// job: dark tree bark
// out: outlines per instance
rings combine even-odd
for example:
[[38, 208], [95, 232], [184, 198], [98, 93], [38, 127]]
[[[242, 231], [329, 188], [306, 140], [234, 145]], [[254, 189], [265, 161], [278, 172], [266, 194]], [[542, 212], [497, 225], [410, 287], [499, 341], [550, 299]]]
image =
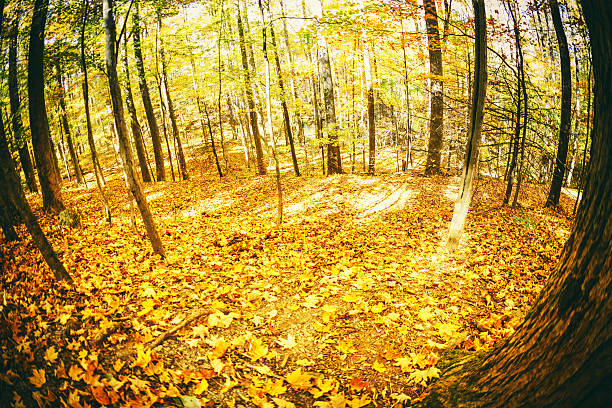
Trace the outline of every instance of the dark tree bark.
[[120, 87], [117, 73], [116, 36], [116, 31], [113, 8], [113, 0], [103, 0], [103, 16], [105, 28], [105, 60], [113, 111], [113, 115], [120, 155], [122, 162], [128, 189], [135, 200], [142, 217], [149, 239], [155, 253], [164, 256], [164, 249], [159, 236], [148, 205], [139, 183], [135, 176], [133, 166], [132, 155], [125, 121]]
[[68, 148], [77, 184], [83, 184], [83, 177], [74, 145], [67, 117], [65, 98], [65, 93], [63, 81], [61, 73], [60, 63], [59, 59], [56, 63], [56, 76], [58, 95], [59, 108], [60, 122], [64, 133], [66, 137], [66, 141]]
[[9, 66], [8, 81], [9, 99], [11, 114], [11, 122], [15, 140], [17, 144], [17, 149], [19, 156], [21, 165], [29, 191], [33, 193], [38, 191], [33, 167], [27, 144], [27, 139], [24, 132], [21, 115], [21, 105], [19, 93], [17, 66], [18, 34], [19, 22], [19, 11], [17, 11], [10, 28], [9, 39], [9, 47], [8, 60]]
[[134, 102], [133, 95], [131, 87], [128, 60], [127, 57], [127, 46], [124, 42], [124, 51], [122, 54], [121, 62], [123, 74], [123, 88], [125, 95], [126, 105], [128, 112], [133, 137], [142, 177], [143, 182], [151, 182], [152, 180], [151, 174], [149, 171], [149, 167], [146, 154], [146, 149], [142, 132]]
[[478, 165], [481, 139], [481, 133], [487, 84], [487, 57], [486, 16], [484, 0], [474, 0], [475, 20], [475, 66], [471, 107], [470, 124], [468, 131], [468, 140], [466, 148], [466, 156], [463, 171], [462, 183], [460, 187], [459, 196], [455, 204], [453, 216], [450, 226], [447, 248], [451, 251], [456, 251], [465, 223], [472, 196], [474, 179], [478, 174]]
[[430, 115], [429, 127], [430, 133], [428, 145], [428, 151], [426, 163], [425, 174], [440, 174], [441, 152], [444, 132], [443, 123], [443, 83], [442, 79], [443, 71], [441, 45], [437, 19], [438, 17], [436, 7], [435, 0], [424, 0], [426, 29], [427, 33], [430, 64], [430, 73], [432, 77], [430, 79]]
[[165, 181], [165, 169], [160, 135], [157, 122], [151, 101], [149, 89], [146, 79], [142, 53], [142, 49], [140, 36], [141, 32], [140, 26], [139, 5], [137, 0], [134, 3], [133, 26], [133, 40], [135, 57], [140, 90], [143, 102], [145, 112], [153, 145], [154, 155], [156, 167], [156, 177], [157, 181]]
[[559, 49], [561, 72], [561, 115], [559, 133], [559, 140], [551, 186], [545, 205], [547, 207], [555, 207], [558, 205], [565, 174], [571, 123], [571, 73], [569, 52], [567, 40], [560, 14], [558, 0], [549, 0], [553, 24], [557, 39]]
[[[368, 148], [369, 152], [368, 173], [373, 175], [375, 171], [376, 132], [375, 113], [375, 102], [373, 85], [371, 71], [371, 67], [369, 47], [367, 36], [365, 28], [363, 28], [361, 36], [362, 40], [364, 71], [366, 86], [368, 121]], [[361, 5], [362, 12], [364, 12], [364, 5], [362, 0]]]
[[29, 114], [33, 148], [43, 199], [43, 206], [45, 210], [58, 213], [64, 209], [60, 188], [61, 179], [54, 165], [53, 151], [44, 94], [44, 68], [43, 61], [45, 29], [49, 0], [35, 0], [29, 42], [28, 79]]
[[261, 140], [261, 136], [259, 131], [257, 115], [251, 81], [251, 77], [249, 65], [247, 57], [247, 53], [245, 41], [245, 35], [239, 3], [236, 3], [237, 13], [237, 23], [241, 55], [241, 59], [243, 70], [247, 103], [249, 112], [250, 124], [255, 146], [258, 174], [262, 175], [266, 174], [266, 168], [263, 159], [263, 150]]
[[612, 286], [612, 179], [612, 68], [609, 61], [612, 50], [609, 29], [612, 25], [612, 10], [606, 0], [582, 0], [582, 7], [585, 20], [590, 33], [594, 76], [594, 119], [592, 133], [592, 149], [591, 170], [572, 232], [562, 252], [560, 259], [537, 300], [524, 321], [510, 338], [483, 358], [468, 362], [464, 360], [451, 364], [421, 406], [438, 407], [442, 406], [455, 407], [467, 406], [490, 407], [601, 407], [609, 405], [612, 382]]

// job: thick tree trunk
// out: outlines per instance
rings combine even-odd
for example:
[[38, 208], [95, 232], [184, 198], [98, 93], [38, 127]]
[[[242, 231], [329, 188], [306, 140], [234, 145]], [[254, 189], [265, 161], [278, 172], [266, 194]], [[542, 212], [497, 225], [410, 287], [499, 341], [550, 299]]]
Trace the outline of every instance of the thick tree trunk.
[[28, 77], [29, 114], [33, 148], [40, 185], [43, 198], [43, 206], [45, 210], [59, 213], [65, 208], [62, 199], [60, 188], [61, 178], [54, 165], [53, 150], [44, 95], [44, 67], [43, 62], [45, 29], [49, 0], [35, 0], [29, 42]]
[[236, 3], [237, 9], [237, 24], [239, 37], [241, 56], [245, 86], [246, 96], [252, 133], [255, 145], [256, 155], [258, 174], [262, 175], [266, 174], [266, 168], [263, 159], [263, 152], [261, 140], [261, 136], [259, 131], [258, 122], [254, 99], [253, 91], [251, 83], [251, 77], [245, 41], [245, 36], [240, 8], [238, 3]]
[[132, 159], [132, 154], [128, 137], [127, 129], [124, 118], [123, 105], [117, 71], [117, 58], [115, 45], [116, 43], [116, 33], [115, 22], [113, 14], [113, 0], [103, 0], [103, 16], [105, 28], [105, 38], [106, 42], [105, 51], [105, 58], [106, 68], [113, 111], [113, 115], [118, 145], [128, 188], [130, 192], [135, 200], [141, 214], [151, 244], [155, 253], [164, 256], [164, 250], [145, 197], [138, 181], [135, 176]]
[[558, 44], [559, 50], [561, 70], [561, 115], [559, 131], [559, 139], [552, 181], [550, 189], [545, 205], [547, 207], [556, 207], [559, 203], [560, 196], [565, 174], [571, 123], [571, 75], [569, 51], [567, 40], [560, 14], [558, 0], [549, 0], [551, 13]]
[[482, 124], [487, 83], [487, 49], [486, 26], [486, 16], [484, 0], [474, 0], [475, 20], [475, 66], [470, 121], [470, 126], [468, 130], [468, 140], [466, 148], [466, 156], [463, 171], [462, 183], [460, 189], [459, 196], [455, 204], [453, 216], [450, 226], [447, 248], [451, 251], [455, 251], [461, 238], [472, 196], [474, 179], [478, 174], [478, 166]]
[[437, 14], [435, 0], [424, 0], [426, 29], [427, 33], [430, 64], [430, 71], [431, 77], [429, 81], [430, 85], [430, 106], [431, 114], [429, 124], [430, 133], [429, 138], [425, 174], [440, 174], [441, 152], [444, 132], [443, 123], [443, 84], [442, 77], [443, 73], [441, 45], [437, 20]]
[[331, 67], [326, 39], [321, 35], [318, 42], [319, 60], [321, 68], [321, 79], [323, 91], [323, 98], [325, 109], [325, 114], [324, 118], [328, 141], [327, 148], [327, 174], [342, 174], [342, 167], [338, 137], [336, 130], [336, 121], [335, 102]]
[[58, 93], [59, 110], [60, 120], [60, 124], [61, 125], [66, 138], [66, 142], [68, 146], [69, 153], [77, 184], [83, 184], [83, 178], [72, 138], [67, 116], [64, 87], [59, 60], [58, 59], [56, 67], [56, 77]]
[[451, 407], [472, 406], [487, 407], [608, 407], [612, 380], [612, 300], [610, 293], [612, 285], [612, 168], [612, 68], [609, 63], [612, 47], [609, 37], [609, 28], [612, 24], [612, 11], [605, 0], [582, 0], [582, 7], [590, 35], [595, 83], [594, 119], [592, 137], [593, 142], [591, 168], [584, 194], [571, 234], [563, 250], [558, 264], [525, 320], [511, 337], [481, 360], [477, 359], [469, 364], [463, 361], [452, 365], [431, 389], [429, 395], [420, 406]]
[[156, 177], [157, 181], [165, 181], [165, 171], [162, 148], [161, 139], [157, 122], [151, 101], [149, 89], [146, 79], [142, 53], [142, 49], [140, 36], [141, 32], [138, 0], [134, 1], [133, 28], [133, 40], [137, 71], [140, 91], [152, 141], [156, 168]]
[[8, 65], [9, 63], [8, 81], [9, 99], [11, 114], [11, 121], [14, 137], [16, 143], [21, 165], [29, 191], [33, 193], [38, 191], [33, 167], [27, 144], [27, 138], [24, 132], [21, 115], [21, 104], [19, 94], [17, 71], [18, 30], [19, 20], [18, 12], [10, 26], [9, 42]]
[[138, 118], [135, 106], [131, 87], [129, 69], [127, 54], [127, 46], [124, 42], [124, 51], [121, 58], [121, 63], [123, 74], [123, 88], [125, 95], [126, 105], [129, 116], [131, 128], [142, 177], [143, 182], [151, 182], [152, 180], [151, 174], [149, 171], [145, 145], [141, 127]]
[[[289, 142], [292, 161], [295, 175], [299, 177], [300, 173], [297, 158], [295, 147], [294, 139], [291, 127], [291, 123], [288, 110], [287, 99], [283, 75], [281, 67], [273, 24], [270, 22], [270, 27], [271, 45], [273, 49], [274, 55], [275, 66], [278, 79], [278, 83], [280, 90], [281, 104], [286, 137]], [[268, 14], [271, 15], [268, 2]]]

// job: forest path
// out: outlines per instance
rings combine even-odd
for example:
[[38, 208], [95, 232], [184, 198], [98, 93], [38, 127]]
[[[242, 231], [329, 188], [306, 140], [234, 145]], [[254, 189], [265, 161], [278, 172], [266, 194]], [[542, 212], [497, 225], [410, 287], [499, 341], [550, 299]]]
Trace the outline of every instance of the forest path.
[[[62, 229], [53, 218], [44, 217], [44, 226], [76, 281], [72, 290], [52, 282], [34, 255], [19, 244], [2, 249], [2, 258], [15, 260], [5, 272], [12, 280], [2, 287], [12, 311], [24, 307], [37, 311], [35, 321], [40, 330], [33, 362], [49, 372], [47, 386], [59, 393], [90, 387], [91, 376], [74, 374], [91, 366], [108, 398], [118, 396], [127, 403], [167, 401], [178, 394], [213, 401], [216, 406], [283, 406], [285, 400], [299, 406], [344, 402], [360, 407], [373, 400], [380, 406], [391, 406], [407, 399], [417, 400], [429, 382], [437, 376], [436, 362], [446, 349], [476, 350], [490, 347], [494, 341], [509, 335], [537, 294], [567, 234], [568, 220], [535, 208], [513, 210], [498, 207], [501, 185], [488, 180], [479, 184], [460, 253], [451, 257], [443, 250], [456, 187], [453, 177], [422, 177], [418, 173], [297, 178], [284, 174], [285, 221], [280, 229], [275, 225], [276, 207], [274, 179], [235, 172], [220, 180], [213, 173], [196, 168], [190, 181], [148, 184], [145, 190], [167, 252], [166, 260], [153, 255], [141, 225], [136, 234], [132, 228], [122, 180], [117, 176], [109, 181], [109, 200], [115, 209], [113, 226], [100, 223], [101, 207], [94, 188], [64, 190], [68, 204], [82, 212], [83, 229]], [[207, 312], [147, 355], [146, 348], [150, 341], [200, 310]], [[67, 380], [56, 376], [42, 355], [52, 343], [67, 371], [75, 367]], [[9, 361], [13, 371], [27, 378], [32, 372], [17, 352]], [[15, 327], [27, 327], [34, 322], [28, 311], [11, 315]], [[91, 343], [102, 334], [109, 334], [99, 345]], [[62, 380], [71, 384], [60, 392]]]

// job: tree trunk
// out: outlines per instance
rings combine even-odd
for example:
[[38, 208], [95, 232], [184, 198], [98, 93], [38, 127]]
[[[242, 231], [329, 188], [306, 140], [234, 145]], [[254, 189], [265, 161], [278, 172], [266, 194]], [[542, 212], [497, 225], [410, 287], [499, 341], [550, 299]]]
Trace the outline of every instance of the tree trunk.
[[132, 154], [127, 133], [127, 129], [124, 118], [123, 105], [117, 72], [117, 58], [115, 45], [116, 43], [116, 33], [115, 22], [113, 14], [113, 0], [103, 0], [103, 16], [105, 28], [105, 61], [111, 99], [112, 103], [113, 115], [118, 145], [128, 188], [130, 192], [135, 200], [140, 212], [150, 241], [155, 253], [164, 256], [164, 250], [145, 197], [138, 181], [135, 176], [132, 159]]
[[[265, 65], [266, 83], [266, 97], [267, 125], [272, 146], [272, 152], [275, 164], [275, 178], [277, 190], [278, 205], [277, 206], [278, 214], [277, 223], [280, 227], [282, 223], [283, 217], [283, 197], [279, 161], [276, 152], [276, 143], [272, 128], [272, 121], [271, 98], [270, 92], [271, 84], [271, 72], [267, 49], [267, 32], [266, 28], [268, 24], [265, 19], [264, 9], [262, 4], [262, 0], [258, 0], [261, 17], [263, 40], [263, 52]], [[271, 24], [270, 27], [272, 29]]]
[[257, 117], [252, 86], [249, 66], [245, 41], [245, 36], [239, 4], [236, 2], [237, 10], [237, 22], [241, 55], [241, 59], [245, 84], [246, 96], [252, 133], [255, 145], [256, 155], [258, 174], [262, 175], [266, 174], [266, 168], [263, 159], [263, 151], [261, 141], [261, 136], [259, 130]]
[[609, 61], [612, 50], [608, 29], [612, 24], [612, 11], [605, 0], [582, 0], [582, 8], [590, 35], [595, 83], [594, 114], [591, 168], [584, 194], [571, 234], [561, 254], [559, 262], [525, 320], [510, 338], [483, 358], [470, 361], [462, 360], [451, 365], [420, 406], [437, 407], [477, 406], [482, 407], [601, 407], [609, 405], [612, 382], [612, 298], [609, 293], [612, 282], [612, 168], [612, 98], [612, 72]]
[[402, 41], [403, 63], [404, 84], [406, 97], [406, 142], [406, 166], [409, 164], [413, 168], [412, 147], [412, 132], [411, 123], [410, 100], [410, 91], [408, 77], [407, 61], [405, 41], [403, 26], [403, 20], [401, 25], [402, 31]]
[[443, 84], [442, 77], [443, 73], [441, 45], [440, 41], [435, 0], [424, 0], [426, 29], [427, 33], [430, 64], [430, 106], [431, 114], [429, 124], [430, 135], [428, 145], [428, 151], [426, 163], [425, 174], [440, 174], [441, 153], [443, 138]]
[[56, 77], [58, 93], [60, 124], [62, 127], [68, 147], [69, 153], [77, 184], [83, 184], [83, 178], [74, 145], [67, 117], [65, 97], [65, 92], [60, 65], [60, 60], [58, 59], [56, 63]]
[[65, 208], [63, 202], [60, 189], [61, 178], [54, 165], [53, 151], [44, 94], [44, 67], [43, 62], [45, 30], [49, 0], [35, 0], [29, 42], [28, 77], [29, 114], [33, 148], [43, 200], [43, 206], [45, 210], [59, 213]]
[[558, 0], [549, 0], [552, 18], [559, 48], [561, 71], [561, 117], [559, 131], [559, 140], [551, 186], [545, 205], [545, 207], [556, 207], [559, 203], [560, 196], [565, 174], [567, 156], [571, 123], [571, 76], [569, 52], [567, 40], [560, 14]]
[[27, 138], [24, 132], [21, 116], [21, 106], [17, 74], [18, 69], [17, 64], [18, 36], [19, 12], [18, 10], [10, 28], [8, 62], [9, 66], [8, 81], [9, 99], [11, 114], [13, 132], [21, 164], [29, 191], [33, 193], [38, 191], [31, 159], [27, 144]]
[[[183, 180], [188, 180], [189, 176], [186, 167], [186, 162], [178, 128], [176, 119], [176, 115], [168, 84], [167, 66], [165, 56], [164, 47], [163, 49], [163, 42], [160, 46], [161, 70], [161, 79], [164, 98], [170, 119], [173, 137], [177, 147], [177, 154], [178, 170]], [[160, 31], [161, 29], [161, 9], [157, 8], [158, 18], [158, 25]]]
[[451, 221], [447, 247], [453, 253], [457, 248], [465, 223], [472, 196], [474, 180], [478, 173], [478, 166], [482, 124], [487, 82], [487, 54], [486, 17], [484, 0], [474, 0], [475, 20], [475, 60], [474, 83], [470, 119], [470, 126], [468, 130], [468, 140], [466, 148], [466, 155], [461, 186], [458, 199], [455, 203], [453, 217]]
[[161, 139], [157, 122], [151, 101], [150, 94], [146, 78], [143, 60], [140, 35], [141, 31], [140, 28], [139, 5], [138, 0], [134, 1], [133, 28], [133, 40], [137, 71], [140, 91], [152, 141], [156, 168], [156, 177], [157, 181], [165, 181], [165, 170], [161, 143]]
[[[367, 100], [368, 120], [368, 140], [369, 154], [368, 173], [373, 175], [375, 171], [376, 132], [375, 127], [375, 114], [374, 93], [371, 70], [369, 47], [367, 36], [365, 28], [363, 28], [361, 34], [363, 53], [364, 72], [365, 76]], [[363, 0], [361, 0], [362, 13], [366, 14]]]
[[105, 210], [105, 216], [108, 223], [112, 222], [110, 208], [107, 198], [103, 190], [102, 176], [102, 170], [99, 166], [98, 161], [98, 157], [92, 130], [89, 101], [88, 70], [85, 55], [85, 28], [87, 21], [89, 9], [89, 4], [88, 0], [84, 0], [83, 3], [84, 10], [83, 15], [83, 20], [81, 29], [80, 46], [80, 61], [83, 74], [83, 81], [82, 85], [86, 122], [88, 142], [91, 154], [92, 165], [98, 191], [102, 199]]
[[[300, 173], [297, 158], [295, 147], [294, 139], [292, 131], [287, 102], [287, 98], [284, 81], [283, 74], [281, 67], [273, 24], [270, 22], [270, 30], [271, 44], [274, 54], [275, 67], [278, 79], [278, 83], [280, 90], [281, 104], [286, 137], [288, 138], [292, 161], [295, 175], [299, 177]], [[271, 19], [271, 14], [268, 1], [268, 13]]]
[[328, 141], [327, 148], [327, 174], [342, 174], [342, 167], [336, 122], [335, 102], [331, 67], [326, 39], [320, 34], [318, 42], [319, 60], [321, 68], [321, 77], [323, 92], [323, 98], [325, 109], [325, 114], [324, 118]]
[[137, 112], [135, 106], [131, 87], [128, 61], [127, 54], [127, 43], [124, 43], [124, 51], [122, 54], [121, 62], [123, 74], [123, 88], [125, 95], [126, 105], [130, 120], [130, 125], [135, 144], [140, 169], [143, 182], [151, 182], [152, 180], [151, 174], [149, 171], [145, 145], [141, 127], [138, 120]]

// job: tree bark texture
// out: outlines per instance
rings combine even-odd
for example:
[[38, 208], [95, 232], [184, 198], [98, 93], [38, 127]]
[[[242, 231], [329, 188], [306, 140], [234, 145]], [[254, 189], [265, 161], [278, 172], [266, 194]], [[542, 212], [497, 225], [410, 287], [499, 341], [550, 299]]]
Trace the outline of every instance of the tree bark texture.
[[105, 60], [113, 111], [113, 115], [119, 151], [122, 162], [128, 188], [130, 192], [135, 200], [142, 217], [149, 239], [155, 253], [164, 256], [164, 250], [150, 211], [141, 187], [135, 176], [133, 167], [132, 154], [129, 142], [126, 124], [124, 118], [123, 104], [116, 66], [117, 66], [116, 43], [116, 30], [113, 9], [113, 0], [103, 0], [103, 16], [105, 28], [105, 38], [106, 42], [105, 51]]
[[608, 63], [612, 50], [609, 33], [612, 22], [612, 11], [605, 0], [582, 0], [582, 6], [586, 23], [590, 33], [594, 75], [594, 120], [593, 124], [591, 169], [572, 232], [563, 250], [558, 263], [525, 320], [511, 337], [481, 360], [472, 361], [472, 366], [455, 364], [443, 374], [421, 406], [477, 407], [601, 407], [608, 406], [612, 382], [612, 287], [612, 169], [612, 66]]
[[57, 84], [60, 120], [63, 131], [66, 137], [66, 142], [68, 146], [69, 153], [73, 168], [77, 184], [83, 184], [83, 177], [74, 145], [67, 117], [65, 97], [65, 91], [60, 66], [60, 62], [58, 59], [56, 66], [56, 78]]
[[246, 96], [252, 133], [255, 145], [256, 155], [258, 174], [262, 175], [266, 174], [266, 168], [263, 159], [263, 151], [258, 124], [257, 114], [255, 106], [253, 91], [251, 83], [251, 77], [245, 41], [245, 35], [239, 3], [236, 3], [237, 11], [237, 23], [241, 55], [241, 59], [243, 70]]
[[21, 115], [21, 105], [19, 93], [17, 66], [18, 36], [18, 31], [19, 17], [16, 15], [11, 25], [9, 35], [9, 44], [8, 63], [9, 67], [8, 78], [8, 83], [9, 99], [11, 115], [11, 122], [15, 140], [18, 145], [17, 148], [21, 165], [29, 191], [33, 193], [38, 191], [32, 161], [29, 153], [27, 141], [23, 127]]
[[[374, 174], [375, 170], [376, 135], [374, 92], [371, 71], [371, 67], [369, 47], [366, 30], [363, 27], [361, 36], [362, 40], [363, 56], [365, 83], [366, 82], [367, 105], [368, 115], [368, 143], [369, 153], [368, 174]], [[363, 0], [361, 0], [361, 6], [362, 12], [365, 12], [364, 7]]]
[[553, 24], [557, 39], [559, 49], [561, 72], [561, 114], [559, 132], [559, 139], [552, 181], [549, 193], [545, 205], [547, 207], [556, 207], [559, 203], [560, 196], [565, 174], [571, 123], [571, 73], [569, 52], [567, 40], [560, 14], [558, 0], [549, 0]]
[[321, 80], [322, 84], [323, 100], [325, 108], [325, 128], [327, 132], [327, 174], [342, 174], [342, 167], [339, 144], [336, 126], [336, 121], [335, 102], [331, 67], [327, 43], [326, 39], [321, 35], [318, 42], [319, 61], [321, 68]]
[[443, 123], [443, 83], [442, 79], [443, 71], [441, 45], [438, 26], [435, 0], [424, 0], [426, 29], [427, 33], [430, 64], [430, 111], [428, 152], [426, 162], [425, 174], [440, 174], [441, 152], [444, 132]]
[[64, 209], [60, 188], [61, 178], [54, 164], [53, 150], [44, 95], [44, 66], [43, 62], [45, 29], [49, 0], [35, 0], [29, 42], [28, 75], [28, 90], [30, 126], [32, 137], [32, 142], [36, 164], [43, 200], [43, 206], [45, 210], [58, 213]]
[[466, 148], [466, 157], [463, 169], [463, 176], [458, 199], [455, 203], [453, 216], [450, 226], [447, 248], [451, 251], [456, 251], [465, 223], [472, 196], [474, 180], [478, 173], [478, 167], [482, 125], [487, 83], [487, 59], [486, 16], [484, 0], [474, 0], [475, 20], [475, 65], [470, 122], [470, 126], [468, 130], [468, 140]]
[[165, 181], [165, 169], [160, 135], [158, 126], [153, 107], [151, 101], [149, 89], [146, 79], [142, 53], [140, 21], [138, 1], [134, 1], [133, 28], [133, 43], [140, 91], [152, 141], [156, 168], [156, 177], [157, 181]]
[[130, 126], [134, 140], [135, 148], [138, 159], [140, 169], [143, 182], [152, 182], [152, 177], [149, 171], [148, 163], [146, 153], [146, 149], [142, 133], [142, 129], [139, 122], [132, 92], [131, 86], [127, 53], [127, 46], [124, 42], [124, 51], [122, 54], [121, 63], [123, 74], [123, 89], [125, 93], [125, 97], [126, 105], [130, 121]]

